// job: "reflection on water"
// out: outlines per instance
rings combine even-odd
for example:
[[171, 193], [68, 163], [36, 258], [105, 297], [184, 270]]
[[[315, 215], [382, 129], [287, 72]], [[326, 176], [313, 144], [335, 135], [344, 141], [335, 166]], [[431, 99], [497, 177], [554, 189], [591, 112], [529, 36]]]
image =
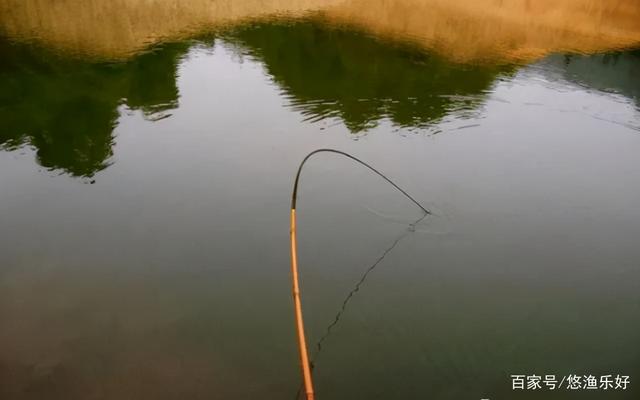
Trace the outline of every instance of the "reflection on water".
[[352, 132], [363, 132], [385, 117], [399, 127], [424, 127], [440, 120], [448, 114], [478, 107], [497, 76], [514, 68], [467, 66], [452, 63], [437, 55], [420, 51], [414, 47], [394, 45], [376, 40], [357, 31], [328, 28], [319, 22], [312, 21], [307, 23], [267, 24], [253, 25], [231, 32], [229, 40], [241, 47], [240, 51], [248, 53], [262, 62], [269, 73], [286, 94], [293, 108], [300, 111], [311, 121], [330, 117], [340, 118]]
[[[300, 112], [306, 121], [337, 120], [345, 124], [352, 133], [366, 132], [384, 120], [390, 120], [396, 127], [419, 129], [434, 127], [445, 118], [464, 118], [480, 108], [497, 81], [510, 78], [519, 67], [464, 64], [451, 62], [436, 54], [422, 51], [414, 46], [381, 41], [356, 30], [327, 26], [315, 18], [304, 21], [251, 24], [231, 30], [219, 38], [205, 37], [199, 42], [170, 43], [155, 47], [124, 62], [98, 63], [60, 56], [37, 47], [0, 41], [3, 62], [0, 68], [0, 114], [4, 124], [0, 128], [0, 147], [11, 150], [26, 144], [36, 148], [38, 161], [44, 167], [79, 176], [90, 176], [109, 165], [114, 140], [113, 131], [124, 107], [141, 111], [151, 120], [169, 117], [172, 108], [178, 107], [177, 68], [191, 46], [208, 46], [219, 40], [241, 57], [250, 57], [260, 62], [282, 91], [292, 109]], [[592, 89], [617, 92], [632, 99], [638, 100], [637, 76], [640, 60], [637, 51], [604, 55], [553, 55], [536, 64], [548, 78], [575, 81]]]
[[[450, 113], [475, 109], [498, 75], [509, 68], [464, 66], [451, 63], [438, 56], [421, 52], [411, 47], [389, 45], [357, 32], [327, 27], [313, 21], [292, 23], [251, 25], [228, 33], [223, 39], [241, 54], [249, 54], [259, 60], [286, 94], [293, 109], [300, 111], [309, 121], [337, 117], [354, 133], [365, 131], [375, 126], [378, 121], [387, 118], [400, 127], [425, 127], [440, 120]], [[176, 85], [177, 64], [189, 47], [188, 43], [164, 45], [122, 63], [95, 63], [66, 59], [21, 45], [14, 45], [4, 42], [2, 50], [6, 61], [1, 75], [3, 106], [0, 112], [6, 122], [1, 129], [1, 142], [5, 148], [15, 148], [25, 143], [38, 149], [38, 160], [44, 167], [62, 170], [74, 175], [89, 176], [107, 165], [113, 140], [112, 133], [119, 115], [118, 107], [124, 103], [128, 108], [144, 110], [151, 118], [165, 118], [167, 109], [177, 106], [179, 94]]]
[[19, 40], [36, 40], [66, 51], [101, 58], [124, 58], [158, 41], [182, 38], [220, 27], [241, 23], [246, 20], [278, 16], [296, 17], [303, 13], [320, 13], [327, 23], [357, 26], [366, 31], [396, 39], [409, 40], [457, 61], [498, 62], [533, 59], [556, 51], [592, 52], [627, 47], [640, 43], [640, 2], [620, 0], [447, 0], [250, 0], [246, 1], [192, 0], [187, 7], [174, 0], [137, 1], [133, 0], [90, 0], [86, 1], [64, 0], [45, 2], [38, 0], [5, 0], [0, 7], [0, 31]]
[[547, 70], [547, 75], [551, 78], [557, 73], [563, 79], [574, 82], [585, 87], [612, 93], [617, 93], [635, 101], [640, 108], [640, 61], [640, 50], [624, 52], [617, 52], [590, 56], [582, 55], [556, 55], [550, 56], [536, 64]]
[[0, 41], [0, 51], [3, 61], [0, 65], [0, 118], [3, 122], [0, 128], [0, 146], [7, 149], [14, 149], [26, 144], [37, 149], [38, 161], [43, 167], [65, 171], [73, 175], [90, 176], [108, 165], [108, 160], [112, 153], [113, 138], [112, 133], [119, 116], [119, 106], [123, 103], [131, 109], [139, 109], [150, 115], [175, 107], [178, 100], [178, 90], [176, 86], [176, 70], [180, 57], [188, 48], [188, 44], [169, 44], [140, 55], [125, 63], [109, 64], [98, 64], [77, 60], [65, 59], [42, 50]]

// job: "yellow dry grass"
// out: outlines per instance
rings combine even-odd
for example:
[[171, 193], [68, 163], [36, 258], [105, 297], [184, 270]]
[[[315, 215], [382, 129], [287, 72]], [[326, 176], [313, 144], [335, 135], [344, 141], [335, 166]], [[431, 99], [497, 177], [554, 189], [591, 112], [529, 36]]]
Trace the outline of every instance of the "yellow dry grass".
[[336, 4], [341, 0], [55, 0], [1, 0], [0, 5], [0, 31], [14, 38], [39, 41], [66, 51], [105, 58], [119, 58], [128, 56], [155, 42], [189, 37], [205, 30], [231, 24], [241, 23], [249, 19], [284, 14], [299, 14]]
[[458, 61], [500, 60], [504, 61], [529, 60], [552, 52], [563, 51], [589, 53], [640, 45], [640, 1], [632, 0], [347, 0], [327, 13], [330, 19], [341, 23], [359, 26], [374, 33], [394, 38], [406, 38]]
[[157, 41], [186, 37], [217, 27], [242, 23], [249, 19], [264, 18], [275, 15], [296, 15], [319, 10], [329, 23], [353, 25], [378, 35], [394, 39], [410, 40], [457, 61], [499, 60], [503, 61], [528, 60], [556, 51], [596, 52], [640, 45], [640, 1], [634, 0], [188, 0], [4, 0], [0, 6], [0, 28], [6, 36], [39, 41], [59, 49], [104, 58], [121, 58], [132, 54]]

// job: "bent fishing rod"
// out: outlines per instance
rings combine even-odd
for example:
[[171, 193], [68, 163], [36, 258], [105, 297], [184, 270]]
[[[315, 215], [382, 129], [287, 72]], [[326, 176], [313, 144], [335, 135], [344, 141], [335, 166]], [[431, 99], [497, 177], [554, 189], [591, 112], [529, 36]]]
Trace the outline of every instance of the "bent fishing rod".
[[295, 179], [291, 200], [290, 221], [291, 272], [295, 319], [296, 329], [303, 380], [307, 400], [314, 400], [315, 396], [310, 363], [306, 341], [301, 301], [297, 257], [296, 216], [296, 208], [298, 187], [302, 170], [307, 160], [316, 154], [324, 152], [337, 154], [348, 158], [364, 166], [382, 178], [422, 210], [427, 215], [432, 213], [424, 207], [410, 195], [382, 173], [365, 162], [345, 152], [333, 149], [324, 148], [313, 151], [306, 156], [299, 165]]

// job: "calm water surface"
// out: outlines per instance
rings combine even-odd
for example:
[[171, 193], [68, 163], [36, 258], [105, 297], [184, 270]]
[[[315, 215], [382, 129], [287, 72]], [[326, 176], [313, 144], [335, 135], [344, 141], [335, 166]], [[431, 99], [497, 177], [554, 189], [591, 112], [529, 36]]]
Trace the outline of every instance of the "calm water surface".
[[[8, 399], [293, 399], [300, 384], [289, 287], [288, 204], [294, 171], [305, 153], [324, 146], [350, 152], [382, 170], [435, 213], [408, 232], [408, 225], [420, 217], [419, 211], [370, 172], [334, 155], [319, 155], [305, 169], [299, 201], [299, 246], [306, 324], [311, 345], [319, 341], [364, 273], [399, 237], [403, 237], [351, 297], [314, 359], [319, 399], [637, 399], [640, 385], [640, 52], [628, 51], [590, 55], [555, 54], [525, 64], [457, 63], [415, 46], [376, 39], [356, 29], [330, 27], [313, 20], [255, 23], [194, 40], [165, 43], [124, 61], [106, 63], [61, 55], [43, 46], [1, 39], [0, 51], [0, 398]], [[631, 374], [633, 384], [627, 392], [511, 392], [511, 374]]]

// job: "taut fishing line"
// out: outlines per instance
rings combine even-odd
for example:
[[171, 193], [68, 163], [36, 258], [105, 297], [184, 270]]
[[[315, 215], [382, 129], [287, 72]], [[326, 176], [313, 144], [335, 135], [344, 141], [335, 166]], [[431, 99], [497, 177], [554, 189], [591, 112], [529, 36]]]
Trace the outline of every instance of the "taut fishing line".
[[[408, 233], [413, 231], [416, 225], [431, 213], [410, 195], [379, 171], [363, 161], [345, 152], [333, 149], [318, 149], [308, 154], [299, 165], [295, 179], [291, 200], [291, 215], [290, 236], [291, 260], [292, 288], [297, 336], [304, 388], [307, 400], [314, 400], [315, 395], [313, 386], [312, 373], [313, 366], [310, 361], [306, 341], [301, 302], [297, 261], [296, 211], [297, 195], [301, 172], [307, 160], [315, 154], [325, 152], [339, 154], [359, 163], [375, 173], [385, 180], [422, 210], [424, 214], [421, 218], [410, 225], [410, 229], [397, 239], [393, 243], [364, 274], [354, 289], [349, 293], [335, 319], [329, 326], [317, 345], [315, 355], [317, 356], [322, 347], [322, 342], [328, 337], [333, 327], [337, 324], [349, 301], [358, 290], [369, 274], [379, 264], [383, 261], [386, 256]], [[296, 397], [300, 394], [300, 389]]]

